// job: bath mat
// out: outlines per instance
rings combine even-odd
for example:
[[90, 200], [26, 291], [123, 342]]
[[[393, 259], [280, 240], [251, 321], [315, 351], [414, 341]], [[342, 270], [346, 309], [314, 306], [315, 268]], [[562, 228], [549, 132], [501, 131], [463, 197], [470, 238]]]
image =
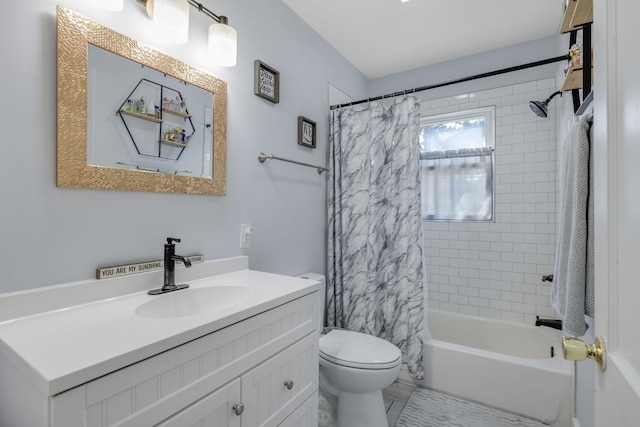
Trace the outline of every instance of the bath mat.
[[396, 427], [542, 427], [547, 426], [539, 422], [461, 399], [424, 388], [418, 388], [411, 395], [397, 422]]

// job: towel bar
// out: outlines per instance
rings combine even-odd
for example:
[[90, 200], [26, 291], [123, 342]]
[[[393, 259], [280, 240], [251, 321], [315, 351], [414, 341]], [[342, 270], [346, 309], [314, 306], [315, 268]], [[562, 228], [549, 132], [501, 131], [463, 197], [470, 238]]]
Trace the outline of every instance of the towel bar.
[[327, 168], [297, 161], [275, 156], [272, 154], [268, 155], [262, 152], [258, 154], [258, 159], [260, 163], [264, 163], [268, 159], [278, 160], [296, 164], [303, 166], [314, 168], [317, 170], [318, 174], [321, 174], [326, 171], [330, 171]]

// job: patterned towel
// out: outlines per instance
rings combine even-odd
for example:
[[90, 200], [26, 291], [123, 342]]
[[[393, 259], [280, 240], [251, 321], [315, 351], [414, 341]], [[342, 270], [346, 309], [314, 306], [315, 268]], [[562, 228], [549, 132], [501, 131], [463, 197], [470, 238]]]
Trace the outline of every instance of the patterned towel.
[[539, 422], [461, 399], [424, 388], [418, 388], [411, 395], [397, 422], [395, 427], [542, 427], [547, 426]]

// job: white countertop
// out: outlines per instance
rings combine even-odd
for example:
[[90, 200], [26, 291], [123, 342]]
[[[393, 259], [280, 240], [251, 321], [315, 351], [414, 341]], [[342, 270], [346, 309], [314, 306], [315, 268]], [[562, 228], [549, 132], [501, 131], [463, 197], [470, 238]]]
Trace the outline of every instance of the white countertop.
[[[143, 291], [25, 316], [0, 322], [0, 352], [33, 381], [42, 392], [51, 396], [189, 341], [270, 309], [320, 289], [317, 281], [248, 270], [242, 270], [201, 279], [188, 281], [191, 288], [175, 292], [184, 292], [204, 286], [239, 285], [251, 288], [251, 298], [233, 307], [196, 315], [163, 319], [145, 318], [135, 314], [136, 307], [155, 298], [170, 297], [171, 294], [152, 296]], [[175, 283], [183, 283], [177, 271]]]

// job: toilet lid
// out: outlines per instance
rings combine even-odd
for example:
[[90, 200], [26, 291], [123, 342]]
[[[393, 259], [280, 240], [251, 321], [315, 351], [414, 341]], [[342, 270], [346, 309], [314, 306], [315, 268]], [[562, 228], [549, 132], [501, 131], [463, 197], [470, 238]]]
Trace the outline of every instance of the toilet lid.
[[382, 339], [367, 334], [337, 329], [335, 329], [327, 334], [320, 337], [319, 349], [320, 357], [326, 360], [339, 365], [364, 369], [386, 369], [394, 367], [401, 363], [401, 352], [396, 346]]

